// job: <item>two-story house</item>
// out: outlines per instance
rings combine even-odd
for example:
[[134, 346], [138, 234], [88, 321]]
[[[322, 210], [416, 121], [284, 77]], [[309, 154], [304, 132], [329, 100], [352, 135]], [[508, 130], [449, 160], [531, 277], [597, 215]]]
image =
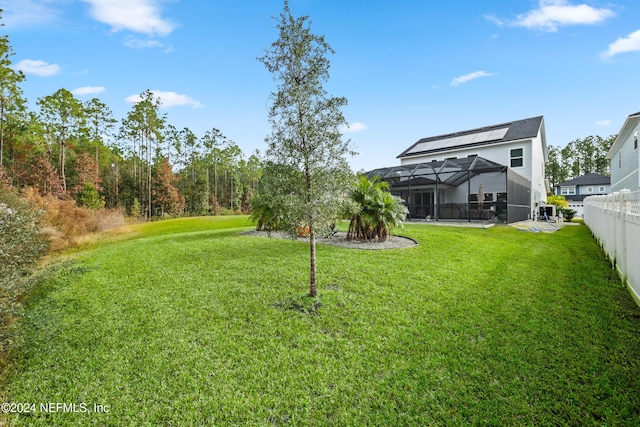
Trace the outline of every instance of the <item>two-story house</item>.
[[569, 208], [576, 211], [576, 216], [582, 217], [584, 212], [584, 206], [583, 202], [586, 197], [594, 195], [603, 195], [611, 193], [611, 178], [606, 176], [595, 173], [589, 173], [582, 176], [560, 183], [555, 186], [555, 194], [563, 196], [568, 202]]
[[536, 206], [546, 200], [546, 194], [551, 191], [545, 178], [545, 163], [547, 159], [546, 137], [543, 116], [531, 118], [420, 139], [397, 156], [401, 162], [400, 166], [384, 168], [369, 172], [369, 176], [377, 175], [391, 184], [392, 192], [407, 201], [411, 216], [416, 218], [429, 217], [435, 219], [494, 219], [500, 222], [513, 222], [531, 218]]
[[640, 151], [638, 148], [638, 135], [640, 127], [640, 112], [629, 115], [613, 143], [605, 158], [610, 161], [611, 179], [611, 190], [614, 192], [624, 189], [628, 189], [632, 191], [636, 191], [640, 190]]

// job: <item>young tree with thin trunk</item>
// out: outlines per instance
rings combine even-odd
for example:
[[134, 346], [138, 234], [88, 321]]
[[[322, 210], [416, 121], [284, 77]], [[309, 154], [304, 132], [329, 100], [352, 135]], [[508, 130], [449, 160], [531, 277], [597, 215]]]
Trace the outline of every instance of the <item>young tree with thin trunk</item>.
[[87, 129], [90, 142], [94, 145], [95, 159], [97, 173], [100, 173], [99, 168], [100, 164], [99, 153], [101, 149], [105, 147], [105, 137], [111, 134], [117, 121], [113, 116], [112, 112], [108, 106], [97, 98], [92, 98], [91, 100], [84, 103], [85, 115], [87, 123]]
[[[151, 188], [153, 156], [153, 146], [156, 145], [156, 153], [164, 139], [164, 130], [166, 122], [166, 115], [159, 113], [161, 102], [149, 89], [140, 94], [140, 100], [133, 105], [132, 109], [122, 123], [121, 134], [133, 141], [134, 179], [137, 173], [139, 186], [138, 199], [144, 202], [146, 218], [150, 219], [153, 214]], [[136, 172], [136, 159], [140, 169]], [[146, 173], [142, 168], [146, 168]]]
[[309, 296], [315, 297], [317, 293], [315, 237], [318, 232], [339, 217], [341, 208], [353, 176], [346, 160], [347, 155], [353, 155], [347, 142], [341, 140], [340, 126], [348, 125], [340, 109], [347, 104], [346, 98], [329, 96], [323, 85], [329, 78], [329, 62], [327, 55], [335, 53], [323, 37], [311, 33], [309, 16], [292, 17], [288, 2], [284, 1], [284, 11], [275, 20], [279, 36], [258, 60], [264, 64], [277, 83], [277, 90], [272, 93], [269, 120], [272, 130], [266, 140], [268, 147], [265, 154], [267, 162], [280, 166], [266, 169], [260, 192], [266, 199], [284, 226], [291, 232], [300, 227], [308, 227], [310, 246], [310, 287]]
[[153, 203], [162, 210], [162, 213], [177, 214], [181, 213], [185, 204], [184, 197], [179, 192], [174, 184], [178, 178], [173, 174], [172, 167], [167, 158], [163, 158], [154, 168], [155, 169], [152, 182], [152, 189]]
[[22, 96], [22, 90], [20, 85], [25, 79], [24, 74], [20, 71], [16, 71], [11, 67], [12, 63], [10, 57], [14, 54], [10, 45], [7, 35], [0, 37], [0, 170], [4, 167], [5, 162], [4, 157], [5, 144], [7, 129], [12, 121], [14, 114], [23, 111], [25, 107], [26, 101]]
[[82, 104], [71, 92], [63, 88], [52, 94], [38, 99], [37, 104], [40, 108], [41, 119], [45, 124], [46, 131], [51, 141], [59, 143], [59, 169], [64, 191], [67, 192], [66, 159], [66, 152], [68, 145], [69, 139], [77, 139], [80, 133], [84, 131], [84, 109]]

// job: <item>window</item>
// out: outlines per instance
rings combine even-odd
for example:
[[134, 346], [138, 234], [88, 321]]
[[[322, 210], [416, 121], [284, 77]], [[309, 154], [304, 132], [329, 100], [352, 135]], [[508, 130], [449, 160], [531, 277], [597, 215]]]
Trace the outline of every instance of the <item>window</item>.
[[493, 200], [493, 193], [485, 193], [484, 196], [484, 202], [492, 202]]
[[561, 190], [561, 195], [574, 195], [576, 194], [576, 190], [575, 187], [562, 187]]
[[621, 151], [618, 151], [618, 168], [621, 169], [622, 163], [621, 155]]
[[497, 202], [506, 202], [507, 200], [507, 193], [505, 192], [501, 192], [503, 193], [497, 193]]
[[592, 193], [593, 191], [593, 187], [587, 187], [587, 193]]
[[522, 167], [524, 163], [523, 160], [523, 151], [522, 147], [517, 149], [511, 149], [510, 152], [510, 166], [513, 168], [518, 167]]
[[606, 192], [605, 191], [605, 186], [600, 186], [599, 188], [599, 192], [602, 193]]
[[637, 150], [638, 146], [638, 130], [637, 127], [634, 133], [634, 150]]

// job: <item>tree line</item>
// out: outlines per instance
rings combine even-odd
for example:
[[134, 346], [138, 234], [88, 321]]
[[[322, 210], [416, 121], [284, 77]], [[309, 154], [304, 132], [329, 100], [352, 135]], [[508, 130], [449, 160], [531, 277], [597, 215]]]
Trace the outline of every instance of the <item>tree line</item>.
[[605, 157], [617, 135], [612, 135], [606, 138], [599, 136], [589, 136], [582, 139], [577, 139], [568, 143], [565, 147], [548, 146], [548, 160], [545, 166], [546, 176], [549, 180], [552, 187], [568, 180], [590, 173], [597, 173], [603, 175], [610, 175], [609, 165]]
[[65, 87], [36, 100], [37, 111], [30, 111], [21, 87], [26, 75], [12, 68], [11, 58], [14, 54], [7, 35], [0, 37], [0, 179], [5, 184], [19, 188], [34, 187], [42, 194], [51, 194], [62, 199], [74, 199], [81, 205], [91, 208], [124, 208], [129, 215], [147, 218], [168, 214], [205, 215], [249, 210], [251, 200], [256, 191], [262, 168], [257, 152], [247, 157], [235, 143], [214, 127], [198, 137], [188, 128], [178, 129], [169, 123], [167, 114], [160, 111], [161, 100], [146, 89], [124, 118], [117, 120], [108, 105], [96, 98], [83, 102]]

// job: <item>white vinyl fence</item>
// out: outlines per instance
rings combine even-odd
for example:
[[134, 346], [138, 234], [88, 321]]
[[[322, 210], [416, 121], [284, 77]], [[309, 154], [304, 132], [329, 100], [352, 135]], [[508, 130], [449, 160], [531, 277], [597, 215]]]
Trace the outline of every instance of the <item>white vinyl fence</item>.
[[638, 304], [640, 305], [640, 192], [631, 192], [626, 190], [603, 196], [591, 196], [584, 199], [584, 221], [600, 244]]

